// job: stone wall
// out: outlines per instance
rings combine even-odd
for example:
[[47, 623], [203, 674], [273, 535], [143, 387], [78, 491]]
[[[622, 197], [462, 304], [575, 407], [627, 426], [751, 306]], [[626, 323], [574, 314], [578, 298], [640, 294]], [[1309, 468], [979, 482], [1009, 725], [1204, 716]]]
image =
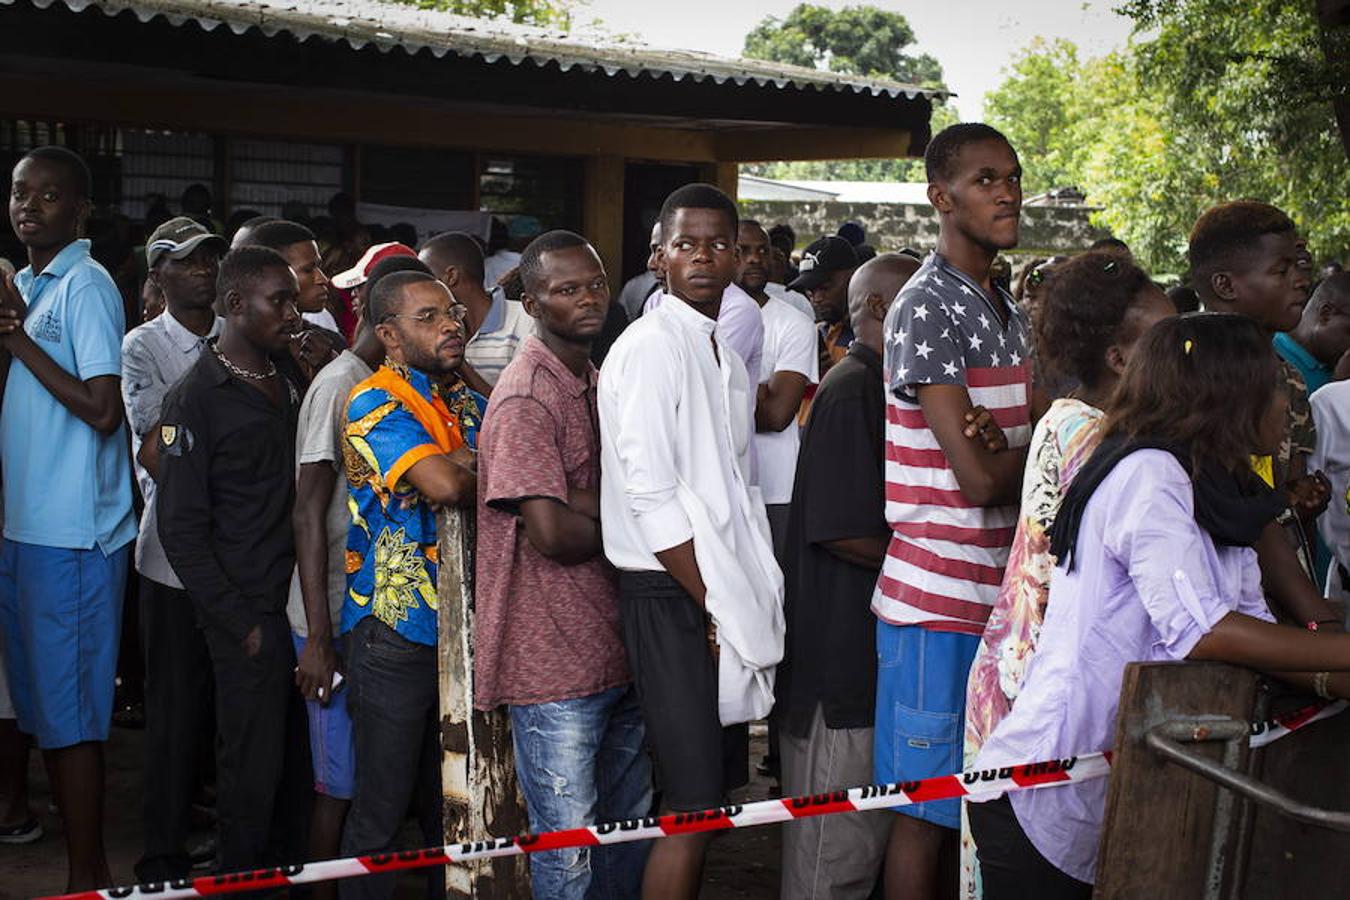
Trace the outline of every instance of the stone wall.
[[[896, 250], [907, 247], [926, 252], [935, 246], [938, 230], [938, 217], [930, 206], [821, 202], [777, 201], [741, 201], [742, 217], [757, 219], [767, 227], [782, 222], [790, 224], [796, 232], [799, 250], [818, 237], [835, 233], [840, 224], [849, 220], [861, 222], [866, 229], [869, 244], [881, 251]], [[1085, 249], [1095, 240], [1108, 234], [1105, 230], [1094, 227], [1089, 221], [1090, 209], [1083, 207], [1025, 207], [1022, 212], [1019, 247], [1008, 255], [1016, 260], [1030, 257], [1074, 253]]]

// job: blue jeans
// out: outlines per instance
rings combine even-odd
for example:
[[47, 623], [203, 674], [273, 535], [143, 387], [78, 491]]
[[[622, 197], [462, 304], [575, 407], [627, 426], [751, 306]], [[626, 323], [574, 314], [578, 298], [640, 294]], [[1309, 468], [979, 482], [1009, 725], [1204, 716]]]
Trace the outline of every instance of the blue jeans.
[[[571, 700], [509, 707], [519, 781], [526, 800], [531, 830], [536, 833], [646, 816], [651, 806], [651, 766], [643, 747], [644, 728], [634, 689], [629, 685]], [[639, 896], [648, 847], [647, 841], [598, 847], [542, 852], [530, 855], [533, 896], [542, 900], [564, 900], [588, 898], [627, 898]]]

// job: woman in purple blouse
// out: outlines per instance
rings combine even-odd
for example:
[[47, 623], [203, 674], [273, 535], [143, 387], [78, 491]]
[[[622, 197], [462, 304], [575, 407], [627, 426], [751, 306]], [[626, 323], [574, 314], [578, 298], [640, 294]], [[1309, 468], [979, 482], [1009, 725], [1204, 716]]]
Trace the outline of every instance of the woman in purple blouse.
[[[1273, 672], [1289, 682], [1329, 695], [1350, 696], [1350, 634], [1325, 634], [1274, 624], [1262, 595], [1254, 544], [1264, 526], [1283, 510], [1289, 498], [1271, 490], [1253, 474], [1249, 457], [1272, 452], [1283, 434], [1288, 398], [1277, 386], [1275, 358], [1267, 337], [1250, 320], [1230, 314], [1198, 314], [1162, 321], [1141, 339], [1107, 410], [1100, 446], [1074, 479], [1051, 529], [1051, 550], [1057, 559], [1038, 647], [1016, 705], [986, 741], [973, 766], [981, 769], [1111, 749], [1124, 666], [1132, 661], [1219, 660]], [[968, 807], [987, 899], [1090, 897], [1105, 806], [1106, 780], [1099, 779], [1046, 790], [1017, 793]]]

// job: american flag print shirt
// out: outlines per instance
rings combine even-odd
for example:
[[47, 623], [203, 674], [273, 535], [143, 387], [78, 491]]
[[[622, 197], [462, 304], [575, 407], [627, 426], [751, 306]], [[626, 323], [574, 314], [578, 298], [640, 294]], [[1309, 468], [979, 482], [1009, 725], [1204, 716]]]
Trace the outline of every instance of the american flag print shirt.
[[[945, 384], [965, 386], [973, 404], [988, 408], [1013, 449], [1027, 446], [1032, 432], [1030, 418], [1031, 369], [1028, 359], [1028, 327], [1024, 314], [1002, 288], [991, 298], [977, 283], [934, 252], [899, 293], [885, 320], [884, 376], [887, 387], [885, 442], [886, 516], [893, 533], [873, 598], [872, 611], [887, 623], [980, 635], [1001, 583], [1016, 525], [1018, 506], [977, 507], [964, 498], [950, 464], [917, 401], [918, 386]], [[995, 304], [1001, 304], [1008, 314], [1005, 326]]]

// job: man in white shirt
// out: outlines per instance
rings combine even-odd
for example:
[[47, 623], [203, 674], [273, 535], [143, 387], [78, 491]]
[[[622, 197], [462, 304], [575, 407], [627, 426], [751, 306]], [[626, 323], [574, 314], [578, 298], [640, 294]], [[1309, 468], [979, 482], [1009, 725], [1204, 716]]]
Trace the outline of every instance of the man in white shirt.
[[642, 316], [647, 299], [663, 290], [663, 277], [657, 265], [657, 252], [661, 242], [659, 219], [652, 227], [649, 244], [650, 251], [646, 270], [630, 279], [624, 284], [617, 301], [624, 311], [629, 321], [633, 321]]
[[738, 286], [759, 305], [765, 327], [755, 415], [756, 432], [754, 438], [758, 461], [759, 484], [767, 512], [777, 558], [782, 565], [784, 541], [800, 439], [796, 417], [807, 387], [818, 382], [819, 359], [815, 321], [790, 306], [787, 302], [767, 292], [771, 247], [766, 230], [755, 220], [741, 220], [737, 240], [739, 255]]
[[489, 292], [483, 288], [484, 258], [478, 243], [469, 235], [461, 232], [446, 232], [427, 239], [419, 250], [419, 258], [450, 291], [455, 300], [466, 307], [465, 327], [468, 337], [460, 372], [467, 385], [485, 395], [489, 395], [502, 371], [515, 356], [524, 338], [534, 333], [534, 319], [525, 312], [521, 303], [508, 300], [501, 288], [495, 287]]
[[[783, 652], [782, 576], [774, 557], [759, 490], [750, 483], [752, 382], [744, 365], [722, 336], [718, 310], [736, 273], [737, 210], [733, 201], [711, 185], [693, 184], [673, 192], [662, 207], [661, 264], [667, 275], [668, 299], [630, 326], [615, 344], [601, 372], [598, 397], [602, 452], [601, 512], [606, 556], [620, 571], [620, 600], [624, 639], [669, 810], [693, 811], [722, 803], [729, 789], [747, 777], [747, 730], [725, 727], [765, 716], [771, 706], [774, 669]], [[653, 846], [644, 877], [644, 897], [697, 898], [709, 834], [691, 834], [663, 839]]]

